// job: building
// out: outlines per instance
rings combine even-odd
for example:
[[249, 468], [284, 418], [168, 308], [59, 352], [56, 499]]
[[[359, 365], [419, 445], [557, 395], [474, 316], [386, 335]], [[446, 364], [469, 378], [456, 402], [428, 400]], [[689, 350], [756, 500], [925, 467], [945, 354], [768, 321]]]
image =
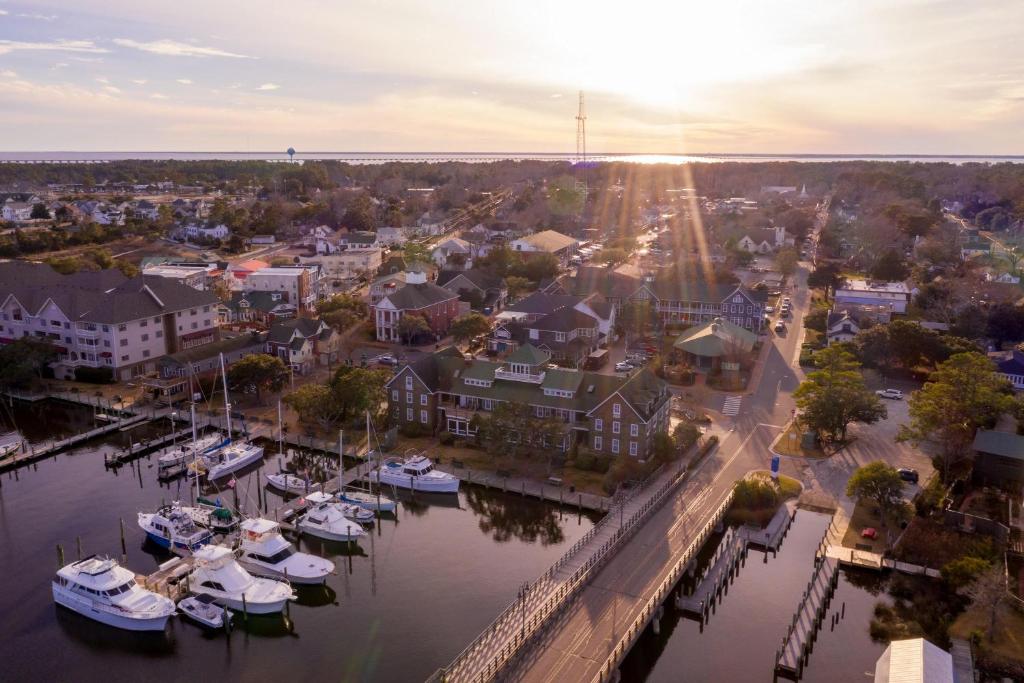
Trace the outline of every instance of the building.
[[220, 371], [220, 356], [223, 355], [225, 365], [229, 365], [247, 355], [264, 352], [266, 334], [253, 332], [224, 339], [164, 356], [157, 360], [157, 377], [144, 379], [142, 383], [148, 393], [157, 401], [169, 403], [190, 399], [190, 387], [193, 394], [200, 388], [196, 380], [208, 379], [216, 376]]
[[973, 469], [973, 479], [981, 485], [1011, 488], [1018, 491], [1024, 483], [1024, 436], [1008, 432], [978, 429], [972, 447], [976, 454]]
[[186, 266], [164, 265], [156, 265], [144, 267], [143, 273], [147, 276], [162, 277], [199, 290], [208, 290], [211, 284], [210, 268], [206, 266]]
[[562, 267], [567, 267], [578, 246], [578, 240], [553, 230], [545, 230], [510, 241], [510, 248], [514, 251], [526, 254], [535, 253], [547, 253], [555, 255], [558, 259]]
[[[587, 322], [575, 330], [588, 330], [585, 336], [588, 346], [592, 341], [595, 348], [606, 344], [615, 324], [615, 310], [612, 305], [601, 300], [599, 295], [594, 294], [585, 299], [569, 295], [536, 292], [510, 305], [496, 316], [496, 325], [487, 341], [488, 352], [504, 353], [515, 349], [529, 340], [530, 330], [557, 332], [554, 326], [560, 324], [556, 314], [571, 310], [586, 316]], [[557, 360], [564, 362], [576, 357], [576, 353], [560, 353], [551, 349]], [[585, 335], [578, 331], [573, 341]], [[555, 342], [564, 342], [568, 339], [558, 339], [556, 334]], [[571, 364], [575, 365], [576, 361], [572, 359]]]
[[508, 295], [508, 291], [503, 278], [499, 277], [478, 269], [441, 271], [436, 280], [437, 285], [459, 296], [461, 300], [471, 302], [474, 308], [484, 311], [488, 315], [501, 310], [505, 305]]
[[673, 344], [674, 349], [685, 356], [694, 366], [705, 368], [738, 371], [742, 360], [750, 356], [757, 341], [757, 335], [723, 318], [716, 318], [711, 321], [684, 331]]
[[298, 308], [287, 300], [284, 294], [280, 292], [253, 291], [249, 292], [232, 292], [229, 300], [220, 304], [218, 313], [221, 324], [246, 323], [254, 323], [262, 325], [270, 325], [275, 319], [286, 318], [294, 318], [298, 313]]
[[403, 316], [416, 315], [425, 319], [434, 337], [441, 338], [446, 334], [452, 322], [459, 314], [459, 302], [458, 295], [427, 281], [425, 273], [407, 272], [405, 286], [393, 293], [386, 296], [372, 306], [375, 322], [377, 341], [396, 342], [403, 341], [400, 334], [399, 322]]
[[1010, 382], [1016, 391], [1024, 390], [1024, 345], [1019, 345], [1012, 350], [1009, 357], [1002, 360], [998, 361], [997, 366], [998, 372]]
[[254, 235], [248, 240], [250, 245], [255, 246], [263, 246], [276, 244], [276, 239], [275, 235], [264, 234], [262, 235]]
[[862, 330], [857, 318], [852, 313], [845, 309], [834, 309], [828, 313], [826, 321], [826, 337], [827, 345], [840, 342], [850, 342]]
[[5, 201], [0, 209], [0, 216], [4, 221], [15, 222], [21, 222], [30, 220], [33, 208], [33, 204], [15, 201]]
[[955, 683], [954, 668], [952, 655], [922, 638], [892, 641], [877, 661], [874, 674], [874, 683]]
[[300, 311], [312, 311], [320, 298], [323, 269], [319, 264], [309, 263], [292, 266], [276, 266], [263, 268], [249, 274], [242, 283], [242, 291], [247, 292], [262, 291], [284, 294], [284, 301], [293, 305]]
[[401, 245], [408, 241], [412, 229], [401, 227], [379, 227], [376, 232], [378, 245], [383, 246], [392, 246]]
[[534, 418], [556, 420], [565, 426], [561, 440], [552, 446], [563, 452], [579, 445], [603, 456], [627, 455], [643, 460], [650, 456], [653, 437], [669, 429], [669, 394], [666, 384], [646, 369], [625, 377], [562, 369], [549, 369], [550, 354], [527, 343], [501, 362], [466, 360], [452, 347], [426, 356], [401, 368], [387, 384], [389, 412], [393, 425], [415, 425], [430, 432], [443, 431], [470, 436], [477, 433], [472, 421], [475, 415], [485, 416], [503, 403], [526, 405]]
[[854, 304], [883, 305], [889, 307], [892, 313], [905, 314], [911, 299], [911, 292], [904, 282], [890, 282], [870, 281], [859, 279], [851, 279], [845, 281], [842, 286], [836, 290], [834, 298], [835, 305]]
[[9, 343], [17, 338], [30, 336], [51, 342], [59, 354], [57, 360], [51, 364], [58, 378], [72, 378], [77, 367], [110, 368], [116, 379], [125, 380], [156, 371], [156, 360], [165, 355], [210, 343], [219, 339], [218, 300], [212, 293], [200, 291], [165, 278], [144, 275], [128, 278], [116, 270], [109, 270], [61, 275], [45, 264], [10, 261], [0, 264], [0, 297], [4, 298], [0, 312], [0, 343]]
[[382, 250], [376, 247], [365, 249], [350, 249], [313, 257], [300, 257], [300, 263], [308, 265], [321, 265], [324, 278], [334, 281], [354, 279], [360, 277], [369, 277], [380, 268], [382, 260]]
[[268, 333], [265, 344], [266, 352], [279, 358], [296, 374], [306, 374], [317, 365], [328, 366], [338, 361], [340, 338], [337, 332], [322, 320], [309, 318], [297, 318], [292, 320], [275, 321]]
[[458, 238], [451, 238], [442, 242], [435, 247], [431, 254], [433, 260], [440, 268], [452, 270], [468, 268], [472, 267], [472, 246], [468, 241]]
[[180, 229], [180, 233], [185, 239], [190, 240], [202, 239], [211, 240], [223, 240], [230, 237], [230, 230], [226, 225], [222, 224], [210, 227], [200, 224], [189, 224]]

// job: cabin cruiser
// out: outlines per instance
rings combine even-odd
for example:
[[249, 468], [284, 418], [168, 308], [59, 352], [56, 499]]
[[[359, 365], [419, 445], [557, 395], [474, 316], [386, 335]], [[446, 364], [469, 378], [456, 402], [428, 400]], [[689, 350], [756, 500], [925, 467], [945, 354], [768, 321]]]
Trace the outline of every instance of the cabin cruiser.
[[341, 501], [337, 502], [344, 515], [349, 519], [365, 525], [374, 523], [376, 514], [372, 511], [355, 504]]
[[337, 494], [340, 501], [361, 507], [367, 510], [378, 512], [393, 512], [396, 508], [396, 502], [391, 498], [383, 494], [375, 494], [369, 491], [353, 489], [346, 489]]
[[155, 513], [138, 513], [138, 524], [152, 541], [161, 547], [176, 551], [183, 551], [187, 553], [192, 553], [211, 541], [210, 531], [197, 528], [192, 516], [176, 502], [170, 505], [163, 506]]
[[390, 458], [369, 473], [370, 481], [379, 485], [384, 484], [415, 491], [439, 493], [458, 493], [459, 479], [453, 475], [433, 468], [433, 463], [422, 454], [405, 459], [397, 458]]
[[237, 530], [239, 523], [239, 517], [230, 509], [222, 505], [219, 498], [214, 502], [200, 496], [195, 506], [186, 506], [181, 508], [198, 526], [208, 529], [212, 532], [222, 534], [227, 534]]
[[251, 573], [272, 578], [284, 578], [293, 584], [322, 584], [335, 568], [334, 562], [309, 554], [296, 551], [293, 545], [282, 536], [279, 526], [275, 521], [259, 518], [252, 518], [242, 522], [239, 560]]
[[287, 473], [282, 472], [277, 474], [267, 475], [268, 483], [274, 488], [282, 492], [302, 495], [319, 489], [321, 484], [312, 482], [308, 479]]
[[208, 481], [214, 481], [243, 468], [261, 459], [264, 454], [264, 447], [245, 441], [231, 443], [205, 457], [208, 463], [206, 474]]
[[207, 545], [194, 554], [195, 565], [189, 580], [190, 589], [198, 595], [209, 595], [218, 604], [236, 611], [245, 611], [251, 614], [268, 614], [282, 612], [287, 601], [296, 598], [288, 582], [254, 577], [237, 562], [231, 549], [217, 545]]
[[91, 556], [60, 568], [52, 583], [53, 596], [56, 603], [96, 621], [118, 628], [136, 631], [161, 631], [165, 628], [167, 621], [176, 611], [172, 600], [136, 585], [134, 573], [122, 567], [113, 559]]
[[360, 538], [366, 535], [366, 531], [357, 523], [347, 518], [340, 503], [335, 502], [333, 496], [320, 492], [315, 492], [305, 497], [309, 508], [299, 519], [296, 524], [296, 528], [300, 531], [323, 539], [337, 541], [347, 541]]
[[226, 620], [230, 624], [231, 616], [224, 608], [217, 605], [214, 597], [208, 594], [202, 594], [195, 596], [189, 596], [179, 601], [178, 608], [181, 614], [208, 628], [215, 629], [223, 628]]
[[194, 442], [187, 442], [170, 446], [163, 450], [158, 457], [158, 468], [164, 471], [184, 464], [186, 465], [207, 452], [216, 448], [222, 444], [224, 440], [221, 434], [210, 434], [199, 438]]

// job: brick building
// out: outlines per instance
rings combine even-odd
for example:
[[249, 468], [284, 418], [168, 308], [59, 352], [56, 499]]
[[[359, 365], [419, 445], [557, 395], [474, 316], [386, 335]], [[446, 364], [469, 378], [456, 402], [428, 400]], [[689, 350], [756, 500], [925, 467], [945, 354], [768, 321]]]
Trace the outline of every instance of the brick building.
[[410, 315], [417, 315], [425, 319], [433, 335], [439, 338], [445, 336], [452, 322], [459, 314], [459, 300], [458, 295], [427, 281], [425, 273], [407, 272], [405, 280], [405, 286], [391, 294], [386, 295], [379, 301], [372, 305], [375, 323], [377, 340], [389, 342], [402, 342], [398, 324], [402, 317]]

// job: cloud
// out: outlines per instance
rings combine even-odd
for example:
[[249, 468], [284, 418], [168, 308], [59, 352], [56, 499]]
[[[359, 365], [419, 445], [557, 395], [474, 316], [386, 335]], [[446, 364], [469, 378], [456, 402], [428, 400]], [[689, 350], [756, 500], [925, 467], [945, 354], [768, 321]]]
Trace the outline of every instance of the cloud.
[[109, 79], [104, 76], [100, 76], [102, 77], [97, 77], [96, 76], [95, 81], [102, 84], [109, 84]]
[[185, 85], [192, 85], [193, 81], [191, 79], [185, 78], [176, 79], [176, 82]]
[[6, 10], [0, 9], [0, 16], [7, 15], [10, 13]]
[[226, 51], [218, 48], [199, 46], [166, 39], [146, 42], [123, 38], [117, 38], [112, 41], [119, 46], [165, 56], [184, 57], [221, 57], [243, 59], [255, 59], [250, 56]]
[[551, 100], [552, 99], [557, 99], [562, 97], [562, 94], [560, 93], [554, 93], [550, 95]]
[[263, 83], [255, 89], [258, 91], [272, 91], [280, 89], [280, 85], [273, 83]]
[[62, 51], [84, 53], [106, 53], [110, 50], [97, 46], [93, 41], [85, 40], [58, 40], [51, 42], [32, 42], [5, 40], [0, 40], [0, 54], [5, 54], [17, 51]]
[[148, 83], [148, 79], [134, 79], [133, 78], [132, 83], [139, 85], [144, 85]]
[[0, 72], [0, 77], [9, 78], [15, 78], [18, 76], [16, 72], [11, 70], [4, 70]]
[[115, 94], [119, 94], [121, 91], [120, 89], [114, 86], [110, 85], [106, 85], [103, 89], [104, 90], [111, 93]]
[[150, 96], [151, 99], [160, 100], [165, 100], [169, 98], [165, 95], [160, 93], [152, 93]]
[[[35, 13], [20, 13], [16, 15], [21, 18], [25, 18], [49, 22], [55, 21], [58, 17], [57, 15], [47, 15]], [[4, 14], [8, 13], [5, 10]]]

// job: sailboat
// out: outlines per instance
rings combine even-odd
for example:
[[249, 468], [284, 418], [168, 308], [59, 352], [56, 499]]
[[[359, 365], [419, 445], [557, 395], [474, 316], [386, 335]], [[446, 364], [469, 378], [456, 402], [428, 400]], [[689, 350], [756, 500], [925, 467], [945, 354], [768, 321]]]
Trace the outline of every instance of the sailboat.
[[[343, 502], [354, 505], [375, 512], [393, 512], [397, 505], [393, 499], [381, 493], [379, 485], [377, 494], [372, 493], [369, 489], [359, 489], [353, 486], [345, 487], [342, 479], [342, 485], [337, 497]], [[366, 414], [367, 428], [367, 459], [371, 453], [379, 453], [379, 443], [376, 451], [370, 451], [372, 429], [369, 410]]]
[[[277, 474], [267, 474], [268, 485], [282, 492], [302, 495], [320, 489], [320, 484], [312, 481], [307, 477], [302, 477], [282, 471]], [[278, 405], [278, 459], [283, 459], [285, 455], [283, 444], [283, 429], [282, 406], [280, 399]]]
[[264, 448], [245, 439], [235, 442], [232, 435], [231, 414], [225, 364], [223, 354], [220, 354], [220, 363], [223, 377], [228, 443], [218, 450], [213, 451], [204, 458], [208, 461], [207, 476], [208, 481], [214, 481], [245, 467], [261, 459], [264, 454]]

